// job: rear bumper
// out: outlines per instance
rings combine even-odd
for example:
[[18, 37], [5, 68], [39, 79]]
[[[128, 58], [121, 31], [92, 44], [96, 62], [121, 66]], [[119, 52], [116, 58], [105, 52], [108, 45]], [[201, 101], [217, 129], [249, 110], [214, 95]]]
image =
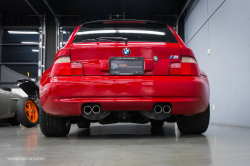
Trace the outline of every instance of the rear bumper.
[[202, 77], [178, 76], [66, 76], [62, 77], [44, 77], [41, 79], [40, 92], [40, 96], [41, 104], [45, 112], [51, 115], [58, 116], [76, 116], [81, 115], [81, 106], [85, 103], [100, 103], [103, 111], [122, 110], [152, 110], [153, 105], [158, 102], [166, 102], [172, 104], [172, 114], [191, 115], [205, 111], [209, 102], [209, 85], [207, 77], [201, 76]]

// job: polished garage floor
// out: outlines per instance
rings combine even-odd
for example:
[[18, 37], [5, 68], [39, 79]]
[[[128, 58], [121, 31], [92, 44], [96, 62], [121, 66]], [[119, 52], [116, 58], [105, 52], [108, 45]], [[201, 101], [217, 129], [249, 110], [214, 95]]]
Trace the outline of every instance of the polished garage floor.
[[[59, 138], [45, 138], [40, 131], [39, 127], [35, 127], [30, 129], [23, 127], [12, 127], [2, 124], [0, 127], [0, 165], [37, 165], [59, 165], [108, 166], [110, 165], [115, 166], [120, 165], [129, 166], [133, 165], [135, 166], [140, 165], [144, 166], [148, 165], [161, 166], [165, 165], [188, 166], [210, 166], [214, 165], [219, 166], [250, 166], [250, 128], [245, 128], [214, 125], [210, 125], [209, 130], [203, 135], [180, 135], [176, 129], [175, 124], [167, 124], [162, 128], [152, 129], [149, 124], [145, 125], [131, 124], [123, 124], [105, 125], [93, 124], [90, 129], [78, 129], [76, 125], [72, 125], [69, 137]], [[38, 161], [9, 161], [7, 157], [44, 157], [46, 160]]]

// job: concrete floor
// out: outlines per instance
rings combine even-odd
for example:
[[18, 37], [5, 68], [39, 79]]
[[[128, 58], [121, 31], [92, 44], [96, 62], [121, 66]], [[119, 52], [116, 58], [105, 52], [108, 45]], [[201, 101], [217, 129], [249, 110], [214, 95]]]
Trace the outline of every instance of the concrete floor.
[[[250, 166], [250, 128], [245, 128], [211, 125], [208, 130], [204, 135], [180, 135], [174, 124], [167, 124], [162, 128], [152, 129], [150, 125], [126, 124], [117, 124], [104, 126], [97, 124], [93, 124], [90, 129], [78, 129], [76, 125], [72, 125], [69, 137], [59, 138], [47, 138], [42, 135], [38, 126], [30, 129], [23, 127], [12, 127], [5, 125], [0, 125], [0, 165], [37, 165], [57, 165], [110, 166], [114, 166], [121, 165], [125, 166], [140, 165], [145, 166], [149, 165], [160, 166], [166, 165], [183, 166], [210, 166], [214, 165], [219, 166]], [[7, 157], [44, 157], [46, 160], [38, 161], [34, 160], [30, 161], [10, 161]]]

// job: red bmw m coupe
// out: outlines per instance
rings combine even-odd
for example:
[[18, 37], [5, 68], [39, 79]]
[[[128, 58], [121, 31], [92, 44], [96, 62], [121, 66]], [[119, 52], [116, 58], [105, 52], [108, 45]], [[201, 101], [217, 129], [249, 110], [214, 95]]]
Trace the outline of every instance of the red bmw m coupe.
[[105, 21], [98, 21], [86, 23], [77, 27], [69, 38], [65, 46], [57, 52], [52, 66], [44, 72], [40, 81], [40, 96], [41, 108], [39, 114], [40, 127], [43, 134], [49, 137], [64, 136], [68, 134], [72, 123], [77, 123], [79, 128], [89, 128], [91, 123], [109, 124], [113, 123], [126, 122], [145, 124], [150, 122], [152, 127], [162, 127], [164, 122], [177, 123], [180, 132], [184, 134], [198, 134], [203, 133], [208, 129], [210, 113], [209, 100], [210, 95], [209, 84], [207, 76], [199, 67], [192, 50], [187, 47], [175, 31], [170, 27], [164, 24], [151, 21], [129, 20], [109, 20]]

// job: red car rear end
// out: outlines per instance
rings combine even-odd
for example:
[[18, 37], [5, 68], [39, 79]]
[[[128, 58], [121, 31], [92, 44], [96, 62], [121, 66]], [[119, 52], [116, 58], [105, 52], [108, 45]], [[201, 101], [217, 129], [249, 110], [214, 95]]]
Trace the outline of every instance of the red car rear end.
[[131, 20], [116, 20], [112, 21], [99, 21], [87, 23], [77, 27], [70, 37], [64, 48], [58, 51], [53, 64], [43, 75], [40, 82], [40, 99], [43, 110], [40, 111], [40, 124], [43, 134], [47, 136], [63, 136], [68, 134], [71, 123], [77, 123], [79, 128], [88, 128], [92, 122], [98, 122], [102, 124], [118, 123], [119, 122], [146, 123], [151, 122], [152, 127], [163, 127], [164, 121], [171, 122], [177, 122], [179, 129], [182, 133], [202, 133], [206, 131], [209, 123], [209, 84], [206, 74], [199, 67], [192, 51], [186, 47], [184, 43], [171, 27], [156, 22]]

